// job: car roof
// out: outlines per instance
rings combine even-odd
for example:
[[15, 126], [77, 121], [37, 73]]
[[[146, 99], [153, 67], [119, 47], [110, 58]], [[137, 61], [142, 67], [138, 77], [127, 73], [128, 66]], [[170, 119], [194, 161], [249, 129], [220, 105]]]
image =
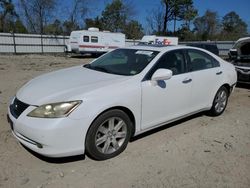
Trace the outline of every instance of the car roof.
[[200, 48], [192, 47], [193, 46], [177, 45], [150, 45], [152, 44], [148, 45], [144, 45], [138, 44], [140, 45], [128, 46], [130, 47], [125, 47], [125, 49], [129, 49], [144, 50], [149, 50], [153, 51], [164, 52], [177, 49], [196, 49], [201, 50]]

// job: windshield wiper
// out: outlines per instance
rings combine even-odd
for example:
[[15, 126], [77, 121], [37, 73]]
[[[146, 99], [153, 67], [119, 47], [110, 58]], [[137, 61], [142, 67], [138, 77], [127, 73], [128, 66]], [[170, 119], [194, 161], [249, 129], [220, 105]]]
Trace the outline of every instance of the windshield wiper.
[[94, 70], [108, 73], [112, 73], [112, 72], [103, 67], [95, 66], [91, 66], [91, 64], [85, 64], [84, 67], [87, 68]]
[[91, 68], [91, 64], [87, 64], [83, 65], [83, 67], [87, 68]]
[[91, 69], [99, 71], [109, 73], [113, 73], [111, 72], [105, 68], [103, 67], [99, 67], [95, 66], [97, 67], [91, 67]]

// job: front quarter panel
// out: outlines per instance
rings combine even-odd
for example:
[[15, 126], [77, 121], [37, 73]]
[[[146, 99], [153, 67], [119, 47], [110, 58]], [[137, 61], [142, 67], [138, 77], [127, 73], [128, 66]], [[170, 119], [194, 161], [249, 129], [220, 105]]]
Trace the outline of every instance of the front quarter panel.
[[98, 89], [90, 92], [84, 95], [82, 104], [74, 111], [70, 114], [69, 118], [73, 119], [77, 119], [88, 118], [92, 122], [103, 112], [111, 108], [118, 107], [124, 107], [128, 109], [133, 113], [135, 120], [135, 127], [136, 131], [140, 130], [141, 110], [141, 93], [140, 82], [136, 79], [132, 79], [119, 83]]

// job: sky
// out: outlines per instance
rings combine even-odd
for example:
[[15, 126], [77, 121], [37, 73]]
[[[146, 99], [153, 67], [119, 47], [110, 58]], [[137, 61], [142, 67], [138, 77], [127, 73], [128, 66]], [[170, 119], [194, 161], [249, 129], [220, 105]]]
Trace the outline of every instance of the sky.
[[[204, 14], [207, 9], [214, 11], [218, 13], [220, 20], [223, 16], [229, 12], [234, 11], [248, 24], [248, 31], [250, 34], [250, 0], [193, 0], [194, 4], [194, 7], [199, 10], [198, 11], [199, 16], [205, 15]], [[135, 10], [136, 13], [133, 18], [137, 20], [143, 25], [144, 29], [147, 25], [146, 20], [147, 15], [153, 8], [157, 9], [160, 5], [161, 7], [160, 0], [127, 0], [131, 3]], [[111, 2], [111, 0], [96, 0], [96, 2], [94, 6], [92, 5], [90, 10], [89, 17], [93, 16], [100, 15], [105, 6], [108, 2]], [[169, 28], [173, 27], [170, 24]]]
[[[250, 34], [250, 0], [193, 0], [194, 6], [198, 11], [199, 16], [205, 15], [204, 14], [207, 9], [212, 11], [216, 11], [218, 13], [220, 20], [226, 14], [232, 11], [235, 11], [248, 25], [248, 31]], [[129, 2], [134, 9], [135, 14], [132, 19], [138, 20], [146, 31], [147, 25], [146, 18], [149, 13], [154, 9], [156, 10], [161, 4], [161, 0], [126, 0], [124, 1]], [[87, 17], [93, 18], [100, 15], [104, 9], [107, 3], [111, 2], [113, 0], [84, 0], [90, 3], [90, 8]], [[67, 10], [66, 9], [72, 5], [72, 0], [59, 0], [60, 4], [57, 6], [62, 7], [60, 11], [56, 12], [54, 16], [58, 18], [67, 19], [68, 15], [66, 14]], [[170, 24], [168, 28], [173, 29], [173, 25]], [[19, 0], [13, 0], [17, 5]]]

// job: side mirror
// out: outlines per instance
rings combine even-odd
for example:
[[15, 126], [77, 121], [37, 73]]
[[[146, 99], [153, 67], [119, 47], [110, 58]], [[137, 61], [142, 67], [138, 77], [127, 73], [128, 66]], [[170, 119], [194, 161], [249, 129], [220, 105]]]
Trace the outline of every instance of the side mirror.
[[167, 80], [171, 78], [173, 73], [171, 70], [167, 69], [165, 69], [161, 68], [161, 69], [156, 70], [154, 74], [152, 76], [151, 80], [154, 81]]

